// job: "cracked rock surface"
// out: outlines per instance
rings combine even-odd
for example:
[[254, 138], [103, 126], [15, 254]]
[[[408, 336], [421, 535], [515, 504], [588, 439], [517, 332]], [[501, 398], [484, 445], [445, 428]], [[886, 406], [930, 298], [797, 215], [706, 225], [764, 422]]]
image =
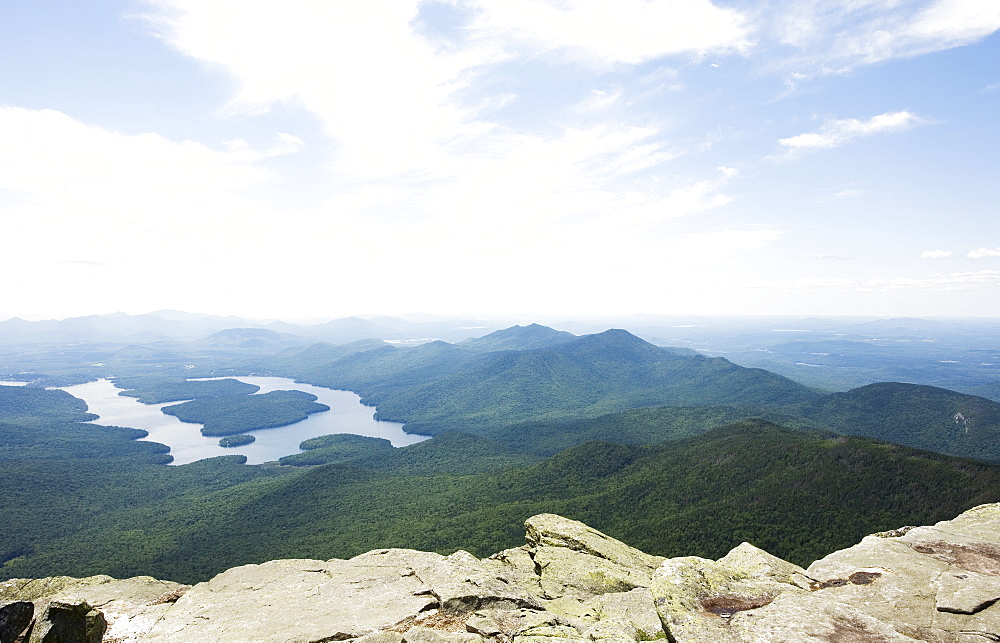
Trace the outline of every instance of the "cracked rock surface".
[[936, 643], [1000, 641], [1000, 503], [973, 508], [954, 519], [931, 526], [896, 530], [864, 538], [858, 545], [830, 554], [804, 570], [743, 543], [718, 562], [691, 557], [670, 559], [656, 571], [653, 587], [654, 600], [669, 639], [677, 641], [761, 642], [778, 641], [931, 641]]

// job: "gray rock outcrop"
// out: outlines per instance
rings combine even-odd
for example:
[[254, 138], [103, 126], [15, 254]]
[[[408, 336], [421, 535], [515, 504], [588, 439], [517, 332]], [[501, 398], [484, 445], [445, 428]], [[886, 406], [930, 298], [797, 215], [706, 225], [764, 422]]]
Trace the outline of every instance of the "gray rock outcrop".
[[155, 643], [290, 641], [302, 642], [351, 641], [362, 643], [632, 643], [662, 639], [678, 642], [918, 641], [968, 643], [1000, 640], [1000, 504], [976, 507], [949, 521], [869, 536], [853, 547], [833, 553], [803, 569], [744, 542], [718, 561], [692, 557], [666, 559], [648, 555], [581, 523], [548, 513], [526, 521], [526, 544], [481, 560], [461, 550], [449, 556], [403, 549], [375, 550], [347, 560], [279, 560], [233, 568], [192, 588], [146, 577], [118, 580], [105, 576], [6, 581], [0, 584], [0, 643], [71, 642]]
[[[44, 624], [51, 619], [47, 613], [52, 604], [87, 605], [89, 610], [83, 614], [84, 619], [92, 611], [90, 629], [84, 631], [95, 631], [103, 626], [103, 640], [120, 642], [137, 640], [140, 635], [146, 633], [178, 596], [186, 590], [187, 586], [148, 577], [137, 577], [120, 580], [104, 575], [83, 578], [55, 577], [40, 579], [14, 579], [0, 583], [0, 613], [12, 604], [27, 603], [33, 607], [27, 630], [33, 643], [41, 631], [50, 632], [53, 628]], [[57, 628], [46, 641], [86, 641], [89, 639], [67, 638], [56, 638], [57, 634], [67, 628]], [[8, 643], [7, 639], [0, 638], [0, 643]], [[102, 637], [97, 635], [96, 640], [101, 641]], [[24, 643], [30, 640], [25, 636]]]
[[1000, 641], [1000, 503], [973, 508], [953, 520], [926, 527], [909, 528], [868, 536], [855, 546], [829, 555], [804, 570], [744, 544], [717, 562], [693, 557], [670, 559], [657, 570], [652, 592], [668, 637], [680, 643], [688, 641], [753, 642], [788, 641], [931, 641], [936, 643]]

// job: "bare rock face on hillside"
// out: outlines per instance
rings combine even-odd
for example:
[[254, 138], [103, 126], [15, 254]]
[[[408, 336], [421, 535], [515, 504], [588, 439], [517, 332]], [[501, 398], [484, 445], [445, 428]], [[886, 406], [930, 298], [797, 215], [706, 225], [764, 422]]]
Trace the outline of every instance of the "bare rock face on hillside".
[[234, 568], [192, 588], [145, 577], [117, 580], [105, 576], [0, 582], [0, 642], [79, 641], [132, 642], [356, 641], [360, 643], [631, 643], [660, 639], [679, 642], [875, 641], [1000, 642], [1000, 504], [977, 507], [948, 522], [868, 536], [856, 546], [835, 553], [803, 569], [744, 542], [718, 561], [689, 557], [666, 559], [648, 555], [576, 521], [545, 513], [526, 521], [526, 544], [481, 560], [461, 550], [449, 556], [403, 549], [375, 550], [348, 560], [280, 560]]

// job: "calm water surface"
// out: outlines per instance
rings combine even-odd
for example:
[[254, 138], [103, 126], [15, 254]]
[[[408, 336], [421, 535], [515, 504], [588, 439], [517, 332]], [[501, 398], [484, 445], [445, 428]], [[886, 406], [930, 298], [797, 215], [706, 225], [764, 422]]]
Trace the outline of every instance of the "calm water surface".
[[232, 378], [260, 386], [259, 394], [275, 390], [298, 390], [317, 395], [317, 401], [330, 407], [329, 411], [312, 414], [305, 420], [282, 427], [249, 431], [257, 439], [254, 443], [240, 447], [224, 448], [218, 446], [218, 437], [211, 438], [200, 435], [201, 424], [182, 422], [175, 417], [162, 413], [160, 409], [179, 402], [145, 405], [134, 398], [118, 395], [120, 390], [108, 379], [62, 388], [67, 392], [86, 401], [90, 412], [100, 416], [94, 423], [143, 429], [149, 432], [147, 440], [169, 445], [175, 466], [210, 457], [235, 454], [248, 456], [248, 464], [259, 464], [302, 451], [297, 446], [305, 439], [330, 434], [347, 433], [388, 439], [396, 447], [417, 443], [429, 437], [404, 433], [400, 423], [373, 420], [374, 408], [361, 405], [359, 396], [351, 392], [334, 390], [298, 383], [289, 378], [250, 376]]

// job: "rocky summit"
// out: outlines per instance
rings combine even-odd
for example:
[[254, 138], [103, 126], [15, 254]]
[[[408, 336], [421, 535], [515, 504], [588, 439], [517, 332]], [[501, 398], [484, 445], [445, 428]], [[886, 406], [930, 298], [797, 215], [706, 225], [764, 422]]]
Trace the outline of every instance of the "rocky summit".
[[360, 643], [632, 643], [662, 639], [679, 642], [919, 641], [977, 643], [1000, 640], [1000, 503], [973, 508], [954, 519], [923, 527], [907, 527], [868, 536], [855, 546], [832, 554], [803, 569], [744, 542], [718, 561], [687, 556], [669, 559], [648, 555], [583, 524], [547, 513], [526, 520], [526, 544], [480, 560], [462, 550], [448, 556], [404, 549], [375, 550], [347, 560], [278, 560], [233, 568], [192, 587], [146, 577], [119, 580], [112, 577], [16, 579], [0, 583], [0, 643], [148, 642], [173, 643], [284, 641], [299, 642], [356, 641]]

